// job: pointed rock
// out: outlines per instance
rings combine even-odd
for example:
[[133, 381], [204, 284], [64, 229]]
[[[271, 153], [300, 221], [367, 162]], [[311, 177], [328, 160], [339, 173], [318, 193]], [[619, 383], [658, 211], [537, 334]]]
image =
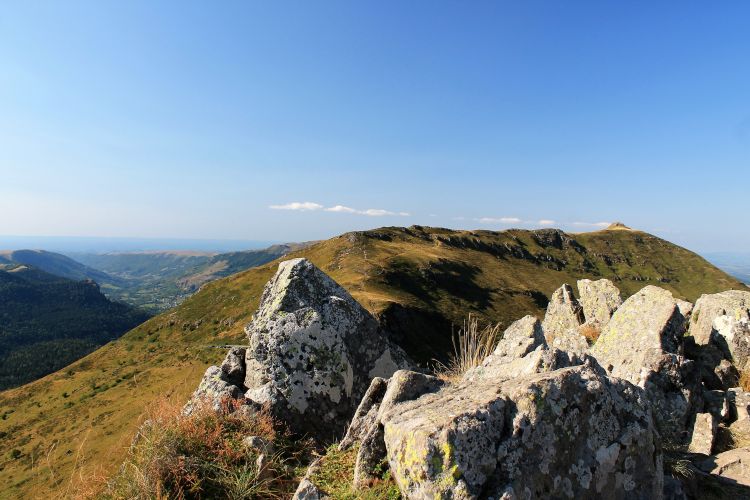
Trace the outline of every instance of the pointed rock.
[[622, 303], [622, 301], [619, 289], [608, 279], [602, 279], [595, 281], [584, 279], [578, 281], [577, 284], [579, 295], [579, 302], [583, 310], [586, 324], [597, 326], [600, 330], [604, 328], [609, 321], [612, 315]]
[[287, 423], [293, 432], [309, 435], [321, 441], [329, 440], [342, 433], [374, 377], [388, 377], [398, 369], [409, 365], [402, 351], [391, 344], [375, 319], [338, 284], [306, 259], [295, 259], [280, 263], [276, 274], [265, 287], [258, 311], [246, 329], [251, 342], [246, 351], [245, 397], [256, 403], [268, 406], [274, 416]]
[[570, 285], [565, 284], [554, 292], [547, 307], [546, 313], [542, 323], [542, 327], [547, 343], [551, 344], [555, 337], [564, 333], [569, 330], [576, 330], [584, 321], [583, 311], [576, 298]]

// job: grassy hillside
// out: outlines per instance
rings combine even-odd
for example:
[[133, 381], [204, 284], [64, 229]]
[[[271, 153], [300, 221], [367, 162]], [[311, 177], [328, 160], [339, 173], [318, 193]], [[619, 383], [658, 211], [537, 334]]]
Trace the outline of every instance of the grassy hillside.
[[36, 379], [61, 368], [89, 353], [146, 320], [148, 315], [125, 305], [109, 301], [94, 282], [69, 280], [32, 268], [22, 266], [0, 271], [0, 389], [17, 386]]
[[[692, 253], [655, 237], [635, 231], [605, 231], [573, 235], [550, 230], [536, 231], [476, 232], [414, 227], [349, 233], [292, 253], [286, 258], [306, 256], [351, 292], [355, 298], [390, 327], [398, 341], [416, 358], [424, 362], [434, 357], [444, 358], [450, 349], [451, 324], [458, 324], [469, 312], [506, 324], [528, 313], [541, 315], [548, 296], [564, 282], [574, 283], [576, 279], [606, 277], [615, 280], [626, 296], [649, 284], [660, 285], [689, 300], [695, 300], [700, 294], [745, 286]], [[257, 307], [263, 286], [276, 270], [276, 261], [208, 284], [175, 309], [154, 318], [69, 367], [26, 386], [0, 394], [3, 416], [0, 428], [6, 454], [0, 458], [0, 496], [13, 498], [73, 492], [79, 479], [95, 473], [110, 473], [121, 463], [145, 405], [166, 393], [182, 401], [194, 390], [206, 366], [222, 359], [224, 352], [210, 345], [245, 342], [243, 328]]]

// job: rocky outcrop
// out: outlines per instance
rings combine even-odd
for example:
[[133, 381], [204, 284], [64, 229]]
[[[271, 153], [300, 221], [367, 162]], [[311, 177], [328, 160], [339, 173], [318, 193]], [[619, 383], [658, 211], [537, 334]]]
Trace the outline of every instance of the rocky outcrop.
[[398, 403], [414, 400], [425, 394], [435, 392], [445, 385], [444, 381], [432, 376], [410, 371], [402, 370], [396, 372], [388, 381], [378, 378], [374, 379], [355, 415], [344, 439], [338, 447], [344, 451], [359, 441], [359, 448], [356, 461], [353, 479], [353, 484], [355, 488], [360, 486], [375, 476], [375, 469], [386, 457], [382, 417]]
[[585, 365], [566, 368], [494, 382], [465, 382], [396, 406], [383, 416], [384, 436], [392, 474], [402, 491], [410, 498], [629, 498], [662, 498], [662, 461], [659, 438], [642, 390], [624, 381], [609, 378], [591, 358]]
[[582, 308], [586, 324], [592, 325], [600, 330], [604, 328], [616, 310], [622, 303], [621, 295], [619, 290], [610, 280], [602, 279], [595, 281], [585, 279], [577, 281], [577, 285], [579, 294], [579, 302]]
[[550, 349], [543, 335], [541, 325], [537, 319], [532, 316], [526, 316], [510, 325], [505, 331], [495, 350], [478, 366], [467, 371], [463, 376], [463, 380], [468, 381], [489, 380], [498, 381], [521, 375], [532, 374], [582, 363], [581, 358], [575, 354], [554, 348]]
[[711, 340], [714, 329], [714, 321], [717, 317], [725, 315], [737, 321], [750, 318], [750, 292], [735, 290], [731, 290], [713, 294], [704, 294], [697, 300], [692, 314], [689, 333], [699, 345], [708, 344]]
[[693, 416], [702, 409], [702, 393], [700, 374], [694, 362], [682, 356], [682, 341], [685, 328], [685, 319], [670, 292], [653, 286], [648, 286], [626, 300], [615, 313], [590, 352], [612, 376], [624, 379], [645, 389], [651, 402], [659, 429], [668, 439], [680, 443], [688, 443]]
[[583, 311], [576, 298], [570, 285], [565, 284], [555, 291], [550, 299], [542, 325], [546, 341], [551, 344], [555, 337], [563, 334], [569, 330], [576, 330], [584, 321]]
[[281, 263], [276, 274], [266, 286], [257, 312], [246, 329], [250, 342], [245, 358], [246, 371], [244, 384], [247, 388], [245, 397], [258, 404], [268, 406], [273, 415], [285, 421], [294, 432], [307, 434], [319, 440], [331, 439], [345, 430], [345, 423], [350, 419], [374, 377], [388, 377], [398, 369], [410, 366], [402, 351], [391, 344], [376, 320], [339, 285], [306, 259], [296, 259]]

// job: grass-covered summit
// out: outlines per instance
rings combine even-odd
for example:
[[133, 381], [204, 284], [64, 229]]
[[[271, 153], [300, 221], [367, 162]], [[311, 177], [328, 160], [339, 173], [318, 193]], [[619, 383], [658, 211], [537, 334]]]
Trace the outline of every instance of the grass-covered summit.
[[[348, 233], [289, 254], [282, 259], [306, 257], [340, 284], [392, 332], [394, 340], [416, 359], [425, 363], [435, 358], [444, 360], [451, 349], [452, 325], [459, 325], [470, 312], [487, 321], [508, 323], [528, 313], [541, 317], [548, 298], [560, 284], [583, 278], [610, 278], [627, 297], [649, 283], [671, 290], [677, 297], [693, 301], [701, 294], [746, 287], [693, 253], [654, 236], [638, 231], [603, 231], [573, 235], [556, 230], [462, 231], [414, 226]], [[225, 353], [209, 346], [224, 343], [245, 343], [243, 329], [258, 305], [264, 284], [276, 273], [277, 261], [204, 285], [202, 289], [176, 308], [154, 318], [74, 364], [37, 382], [0, 394], [0, 407], [4, 408], [0, 428], [7, 454], [0, 458], [0, 484], [6, 497], [72, 491], [82, 474], [111, 473], [122, 462], [146, 404], [167, 394], [182, 402], [193, 391], [207, 366], [218, 362]]]

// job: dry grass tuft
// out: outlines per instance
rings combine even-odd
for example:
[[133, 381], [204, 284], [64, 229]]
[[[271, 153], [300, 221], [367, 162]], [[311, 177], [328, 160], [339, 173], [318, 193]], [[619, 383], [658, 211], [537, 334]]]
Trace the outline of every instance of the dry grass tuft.
[[[147, 418], [133, 441], [126, 460], [114, 477], [107, 479], [100, 476], [93, 476], [82, 482], [79, 489], [79, 498], [180, 499], [198, 499], [221, 498], [234, 499], [257, 498], [289, 498], [297, 483], [294, 467], [298, 465], [306, 443], [294, 442], [278, 430], [278, 426], [268, 414], [262, 412], [247, 416], [232, 413], [238, 406], [237, 402], [227, 401], [223, 412], [213, 411], [209, 405], [202, 405], [189, 416], [182, 415], [182, 406], [162, 398], [148, 409]], [[274, 451], [259, 462], [260, 451], [246, 448], [241, 441], [248, 436], [259, 436], [274, 444]]]
[[501, 324], [489, 324], [483, 328], [479, 328], [479, 323], [476, 316], [470, 315], [464, 322], [463, 327], [453, 339], [454, 354], [448, 364], [438, 363], [436, 369], [436, 375], [445, 380], [451, 382], [458, 380], [465, 373], [469, 370], [480, 365], [494, 350], [502, 335], [500, 330]]
[[591, 324], [587, 323], [580, 326], [579, 329], [579, 333], [586, 338], [589, 345], [593, 345], [599, 337], [601, 333], [601, 327], [597, 324]]
[[739, 386], [746, 392], [750, 392], [750, 370], [739, 370], [740, 374], [739, 381]]

